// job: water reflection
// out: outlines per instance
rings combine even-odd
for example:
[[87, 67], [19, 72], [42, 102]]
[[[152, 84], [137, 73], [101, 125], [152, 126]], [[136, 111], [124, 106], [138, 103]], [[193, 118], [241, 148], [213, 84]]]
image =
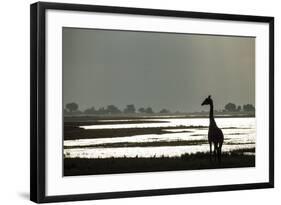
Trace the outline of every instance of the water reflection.
[[[209, 126], [209, 119], [207, 118], [187, 118], [189, 119], [184, 118], [172, 119], [166, 118], [163, 118], [159, 119], [151, 119], [148, 121], [157, 121], [156, 123], [144, 123], [116, 124], [94, 125], [89, 125], [81, 126], [79, 127], [86, 129], [111, 129], [132, 128], [144, 128], [161, 127], [165, 127], [169, 126], [173, 127], [182, 126], [205, 126], [205, 127]], [[221, 128], [231, 127], [242, 128], [247, 128], [251, 127], [254, 128], [255, 120], [255, 118], [217, 118], [216, 121], [217, 125]], [[117, 122], [121, 120], [119, 120], [111, 120], [111, 122]], [[162, 123], [158, 123], [158, 121], [162, 121], [164, 122]], [[128, 121], [137, 121], [135, 120], [125, 120]]]
[[[153, 119], [159, 121], [167, 121], [169, 122], [153, 123], [129, 124], [113, 124], [80, 126], [85, 129], [113, 129], [128, 128], [163, 127], [169, 127], [188, 126], [191, 128], [180, 129], [164, 129], [162, 130], [169, 132], [164, 134], [152, 134], [129, 136], [125, 137], [105, 138], [66, 140], [64, 142], [65, 149], [64, 150], [65, 157], [96, 158], [119, 157], [144, 157], [179, 156], [185, 153], [208, 152], [209, 148], [208, 142], [202, 144], [202, 140], [207, 140], [207, 138], [209, 119], [204, 119], [194, 118], [192, 119]], [[225, 141], [222, 152], [228, 152], [233, 150], [249, 148], [255, 148], [255, 118], [220, 118], [216, 119], [218, 126], [222, 128], [225, 137]], [[197, 141], [201, 140], [201, 143], [182, 146], [152, 146], [146, 147], [134, 145], [134, 147], [114, 147], [114, 143], [141, 143], [162, 142]], [[97, 145], [101, 145], [104, 147], [93, 147]], [[78, 148], [71, 148], [74, 146], [81, 146]], [[125, 120], [129, 122], [131, 120]]]

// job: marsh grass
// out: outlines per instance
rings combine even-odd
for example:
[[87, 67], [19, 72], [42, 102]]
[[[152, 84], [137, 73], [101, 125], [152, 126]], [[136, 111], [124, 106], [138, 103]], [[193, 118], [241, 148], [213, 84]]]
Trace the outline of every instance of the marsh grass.
[[184, 154], [179, 157], [169, 157], [163, 156], [159, 157], [141, 158], [137, 156], [133, 158], [126, 158], [128, 157], [118, 158], [95, 159], [73, 158], [64, 158], [64, 175], [67, 176], [83, 175], [106, 174], [123, 173], [144, 172], [165, 171], [188, 170], [213, 169], [224, 168], [255, 167], [255, 155], [244, 155], [243, 152], [253, 152], [254, 154], [255, 149], [244, 149], [242, 150], [238, 150], [222, 154], [222, 159], [221, 163], [214, 160], [210, 161], [209, 153]]

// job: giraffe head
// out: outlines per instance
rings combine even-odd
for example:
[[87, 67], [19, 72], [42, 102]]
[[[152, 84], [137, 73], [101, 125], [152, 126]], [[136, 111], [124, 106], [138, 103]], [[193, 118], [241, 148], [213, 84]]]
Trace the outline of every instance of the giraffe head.
[[211, 95], [210, 95], [202, 102], [201, 106], [206, 105], [211, 105], [213, 102], [211, 98]]

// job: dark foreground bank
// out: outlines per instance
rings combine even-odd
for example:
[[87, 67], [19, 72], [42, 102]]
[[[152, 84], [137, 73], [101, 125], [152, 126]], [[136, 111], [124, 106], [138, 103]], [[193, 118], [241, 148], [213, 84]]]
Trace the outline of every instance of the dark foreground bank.
[[255, 155], [245, 155], [239, 151], [235, 151], [231, 153], [225, 153], [222, 155], [222, 159], [221, 163], [210, 161], [208, 153], [186, 154], [180, 157], [176, 157], [146, 158], [118, 158], [96, 159], [68, 158], [64, 158], [64, 176], [86, 175], [103, 174], [125, 173], [140, 172], [166, 171], [185, 170], [213, 169], [222, 168], [230, 168], [251, 167], [255, 166]]

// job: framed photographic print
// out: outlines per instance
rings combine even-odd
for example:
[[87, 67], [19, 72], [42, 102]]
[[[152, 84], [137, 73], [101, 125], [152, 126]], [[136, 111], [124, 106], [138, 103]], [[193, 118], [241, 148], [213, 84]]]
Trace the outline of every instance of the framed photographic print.
[[31, 154], [30, 199], [37, 203], [48, 202], [98, 199], [235, 190], [266, 188], [274, 188], [274, 18], [270, 17], [164, 10], [39, 2], [31, 5]]

